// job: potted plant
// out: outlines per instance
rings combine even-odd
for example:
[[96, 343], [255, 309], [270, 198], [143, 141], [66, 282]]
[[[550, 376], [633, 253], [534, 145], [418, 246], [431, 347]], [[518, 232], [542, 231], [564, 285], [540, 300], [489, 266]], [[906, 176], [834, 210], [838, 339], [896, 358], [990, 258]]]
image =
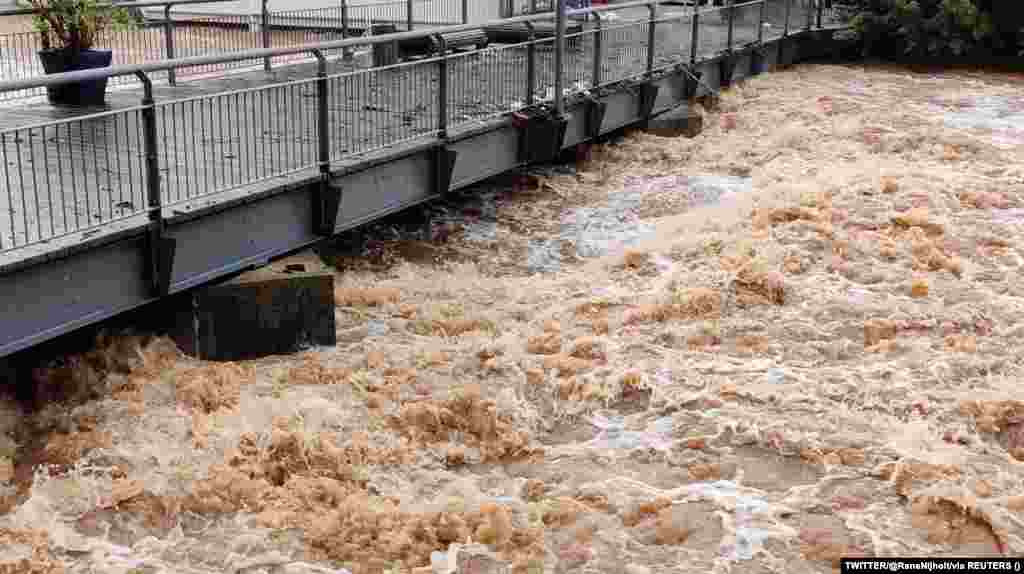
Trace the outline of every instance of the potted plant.
[[[110, 67], [113, 53], [109, 50], [98, 50], [92, 48], [107, 29], [126, 29], [132, 25], [132, 18], [124, 8], [99, 3], [95, 0], [27, 0], [28, 6], [33, 9], [33, 28], [40, 36], [42, 48], [38, 53], [45, 73], [52, 74], [97, 68]], [[49, 101], [54, 104], [75, 105], [99, 105], [104, 103], [107, 78], [47, 87]]]

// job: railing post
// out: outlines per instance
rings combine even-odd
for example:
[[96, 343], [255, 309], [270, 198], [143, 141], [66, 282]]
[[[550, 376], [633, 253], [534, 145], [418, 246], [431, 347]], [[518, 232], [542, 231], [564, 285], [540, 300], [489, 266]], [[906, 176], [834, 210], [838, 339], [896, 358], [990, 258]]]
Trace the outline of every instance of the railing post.
[[327, 62], [319, 48], [310, 51], [317, 60], [317, 79], [316, 83], [317, 101], [317, 159], [320, 175], [319, 185], [315, 188], [313, 210], [314, 232], [322, 236], [334, 235], [340, 202], [340, 191], [331, 189], [330, 180], [330, 132], [328, 104], [329, 100], [327, 70]]
[[315, 49], [311, 52], [317, 60], [317, 114], [318, 162], [322, 176], [329, 176], [330, 146], [329, 136], [328, 93], [327, 66], [326, 60], [320, 50]]
[[767, 0], [761, 0], [759, 8], [758, 29], [757, 42], [759, 46], [763, 44], [764, 28], [765, 19], [766, 7]]
[[527, 57], [527, 83], [526, 104], [530, 105], [534, 104], [536, 87], [536, 35], [535, 26], [530, 22], [525, 22], [528, 32]]
[[[341, 15], [342, 37], [347, 39], [350, 35], [349, 24], [349, 17], [348, 4], [347, 0], [341, 0]], [[352, 50], [348, 47], [342, 49], [344, 59], [351, 59], [352, 55]]]
[[698, 37], [699, 33], [699, 23], [700, 17], [698, 8], [696, 4], [694, 4], [694, 9], [692, 19], [691, 44], [691, 66], [695, 66], [698, 58], [699, 45], [699, 41]]
[[603, 65], [603, 33], [602, 28], [603, 24], [600, 12], [592, 12], [596, 24], [594, 32], [594, 48], [592, 76], [592, 86], [596, 88], [601, 84]]
[[[448, 147], [448, 135], [447, 131], [448, 121], [448, 45], [442, 34], [436, 34], [432, 37], [436, 43], [436, 48], [441, 54], [438, 63], [439, 80], [438, 85], [438, 138], [439, 144], [434, 151], [433, 157], [432, 178], [433, 193], [439, 195], [447, 194], [451, 187], [452, 177], [458, 152]], [[431, 225], [429, 215], [424, 230], [428, 240], [431, 235]]]
[[437, 46], [437, 50], [441, 53], [441, 57], [438, 61], [438, 70], [439, 74], [438, 83], [438, 137], [443, 140], [447, 138], [448, 93], [448, 49], [447, 44], [444, 38], [441, 34], [436, 34], [434, 38]]
[[469, 20], [468, 8], [469, 0], [462, 0], [461, 5], [461, 24], [468, 24]]
[[817, 0], [817, 28], [822, 28], [823, 15], [823, 11], [825, 3], [825, 0]]
[[784, 23], [783, 38], [788, 37], [789, 33], [789, 27], [792, 4], [792, 0], [785, 0], [785, 19]]
[[727, 42], [726, 51], [731, 53], [733, 50], [735, 11], [735, 0], [727, 0], [727, 16], [728, 20], [727, 29]]
[[[165, 41], [166, 59], [175, 59], [175, 52], [174, 31], [175, 27], [172, 19], [170, 13], [174, 3], [168, 3], [164, 9], [164, 29]], [[172, 86], [176, 86], [176, 72], [173, 68], [168, 70], [168, 83]]]
[[[269, 25], [270, 18], [268, 4], [268, 0], [261, 0], [261, 25], [262, 47], [268, 50], [271, 46], [271, 38]], [[271, 72], [271, 58], [268, 56], [264, 58], [263, 65], [265, 72]]]
[[565, 48], [566, 50], [565, 33], [566, 24], [565, 17], [565, 0], [556, 0], [555, 4], [556, 10], [555, 50], [554, 107], [554, 115], [560, 118], [563, 114], [563, 93]]
[[406, 0], [406, 10], [407, 30], [412, 31], [414, 27], [414, 18], [413, 11], [414, 9], [413, 4], [413, 0]]
[[646, 71], [647, 76], [650, 77], [653, 73], [656, 44], [656, 33], [657, 9], [657, 2], [656, 0], [647, 6], [649, 11], [648, 36]]
[[143, 148], [145, 163], [145, 186], [147, 198], [147, 213], [150, 224], [147, 231], [148, 253], [146, 270], [152, 291], [155, 296], [162, 296], [168, 293], [169, 289], [175, 244], [174, 239], [164, 237], [164, 221], [162, 213], [162, 201], [161, 194], [156, 113], [152, 82], [144, 72], [137, 72], [136, 75], [143, 87], [144, 93], [141, 105]]

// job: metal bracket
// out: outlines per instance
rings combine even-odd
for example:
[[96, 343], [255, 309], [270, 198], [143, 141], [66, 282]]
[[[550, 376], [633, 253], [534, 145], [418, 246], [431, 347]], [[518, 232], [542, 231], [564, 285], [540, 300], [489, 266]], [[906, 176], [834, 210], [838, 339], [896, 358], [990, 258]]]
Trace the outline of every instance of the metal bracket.
[[751, 61], [750, 68], [750, 72], [751, 76], [759, 75], [765, 71], [765, 64], [767, 57], [766, 49], [762, 47], [759, 47], [752, 50], [750, 57]]
[[436, 147], [433, 164], [434, 176], [434, 194], [441, 195], [447, 193], [450, 189], [451, 185], [452, 175], [457, 158], [458, 152], [445, 146]]
[[719, 68], [720, 88], [727, 88], [731, 85], [736, 63], [735, 56], [731, 53], [724, 55], [718, 64]]
[[658, 95], [660, 86], [651, 82], [640, 85], [640, 93], [639, 114], [641, 118], [645, 120], [649, 118], [653, 110], [654, 105]]
[[684, 96], [685, 100], [693, 100], [697, 95], [703, 72], [702, 72], [692, 67], [687, 69], [685, 76], [686, 82]]
[[173, 269], [174, 259], [176, 251], [177, 239], [163, 236], [163, 227], [162, 222], [153, 222], [148, 228], [148, 268], [150, 273], [152, 293], [157, 297], [168, 296]]
[[586, 123], [586, 133], [588, 138], [593, 139], [597, 138], [600, 134], [603, 121], [607, 107], [607, 103], [593, 98], [586, 100], [586, 109], [585, 113]]
[[520, 133], [518, 155], [521, 163], [533, 163], [549, 161], [555, 158], [561, 150], [568, 124], [568, 119], [562, 116], [546, 115], [529, 118], [520, 124]]
[[342, 198], [342, 190], [331, 183], [325, 178], [315, 187], [313, 205], [313, 219], [314, 233], [322, 237], [328, 237], [334, 235]]
[[793, 61], [794, 43], [792, 36], [784, 36], [778, 40], [778, 54], [777, 63], [780, 68], [785, 68], [792, 65]]
[[169, 291], [177, 240], [164, 236], [165, 224], [162, 211], [163, 206], [161, 197], [156, 114], [152, 82], [145, 72], [139, 71], [135, 74], [143, 86], [142, 117], [143, 146], [145, 155], [147, 208], [149, 223], [147, 235], [146, 271], [152, 292], [155, 297], [165, 297]]

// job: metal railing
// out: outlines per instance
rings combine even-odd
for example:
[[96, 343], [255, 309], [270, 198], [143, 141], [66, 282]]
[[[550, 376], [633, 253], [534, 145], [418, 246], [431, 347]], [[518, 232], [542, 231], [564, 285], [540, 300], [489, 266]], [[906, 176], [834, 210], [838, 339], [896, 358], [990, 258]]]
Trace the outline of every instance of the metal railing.
[[[560, 109], [564, 98], [617, 82], [649, 78], [660, 70], [752, 46], [801, 27], [817, 25], [816, 12], [802, 13], [789, 0], [783, 10], [783, 22], [772, 21], [772, 0], [755, 0], [711, 9], [663, 11], [656, 2], [639, 1], [587, 9], [589, 24], [560, 43], [554, 38], [531, 38], [521, 43], [458, 53], [445, 50], [445, 38], [454, 33], [478, 30], [480, 26], [466, 25], [218, 55], [193, 57], [0, 82], [0, 93], [102, 78], [135, 77], [144, 87], [140, 105], [0, 130], [3, 171], [0, 178], [0, 254], [55, 241], [78, 242], [106, 229], [162, 224], [167, 217], [218, 201], [228, 192], [246, 194], [293, 176], [328, 178], [333, 162], [358, 160], [363, 155], [406, 142], [443, 143], [453, 129], [471, 126], [540, 104]], [[151, 76], [176, 70], [305, 55], [317, 61], [314, 73], [288, 81], [167, 101], [156, 101]], [[431, 57], [378, 68], [332, 70], [328, 54], [417, 38], [432, 40], [438, 48]], [[540, 14], [502, 20], [531, 30], [551, 14]]]
[[[267, 0], [262, 0], [260, 13], [251, 14], [229, 14], [196, 10], [195, 6], [235, 1], [231, 0], [162, 0], [116, 4], [141, 16], [136, 26], [126, 30], [107, 30], [98, 40], [94, 48], [113, 50], [113, 65], [126, 65], [213, 54], [228, 54], [252, 49], [302, 45], [362, 36], [372, 31], [379, 33], [467, 23], [469, 0], [340, 0], [329, 7], [302, 10], [270, 11]], [[0, 81], [43, 76], [44, 72], [37, 54], [43, 48], [40, 34], [30, 30], [26, 19], [24, 30], [0, 34]], [[174, 83], [179, 79], [200, 78], [237, 69], [248, 69], [261, 63], [251, 59], [239, 59], [180, 70], [170, 69], [154, 80]], [[39, 89], [0, 93], [0, 100], [42, 95]], [[0, 10], [0, 18], [26, 17], [34, 12], [30, 9]], [[136, 77], [116, 77], [112, 83], [118, 85], [138, 83]], [[294, 63], [280, 57], [276, 64]]]

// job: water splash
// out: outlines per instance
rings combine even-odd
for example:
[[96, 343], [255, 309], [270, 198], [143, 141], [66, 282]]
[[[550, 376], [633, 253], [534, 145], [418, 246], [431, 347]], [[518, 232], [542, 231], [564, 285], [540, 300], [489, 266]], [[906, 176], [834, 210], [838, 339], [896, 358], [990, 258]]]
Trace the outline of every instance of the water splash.
[[625, 421], [621, 415], [614, 415], [607, 417], [596, 413], [591, 419], [591, 423], [601, 431], [585, 445], [594, 447], [631, 450], [637, 448], [649, 448], [657, 450], [667, 450], [671, 448], [672, 444], [673, 420], [668, 417], [659, 418], [651, 423], [643, 430], [626, 430]]
[[942, 114], [946, 126], [958, 129], [979, 129], [991, 131], [991, 140], [994, 145], [1005, 148], [1012, 148], [1024, 144], [1024, 98], [1004, 96], [980, 96], [962, 99], [953, 111], [946, 107], [933, 102], [931, 107]]
[[734, 481], [719, 480], [714, 482], [698, 483], [687, 485], [686, 489], [689, 495], [724, 503], [734, 500], [735, 526], [735, 542], [731, 544], [723, 543], [719, 549], [720, 555], [731, 560], [750, 560], [760, 549], [766, 540], [771, 537], [771, 532], [754, 524], [756, 515], [770, 512], [770, 504], [760, 496], [746, 491], [742, 491]]
[[[566, 241], [574, 246], [576, 255], [581, 258], [601, 257], [621, 251], [653, 237], [655, 227], [640, 218], [640, 209], [646, 198], [656, 195], [685, 195], [691, 206], [710, 205], [752, 191], [752, 179], [743, 177], [708, 175], [682, 176], [626, 177], [621, 191], [610, 194], [603, 205], [577, 208], [563, 213], [560, 222], [560, 231], [556, 238], [534, 241], [529, 245], [527, 257], [529, 268], [534, 271], [551, 272], [559, 270], [562, 262], [561, 245]], [[663, 256], [654, 260], [661, 273], [670, 270], [673, 263]]]

